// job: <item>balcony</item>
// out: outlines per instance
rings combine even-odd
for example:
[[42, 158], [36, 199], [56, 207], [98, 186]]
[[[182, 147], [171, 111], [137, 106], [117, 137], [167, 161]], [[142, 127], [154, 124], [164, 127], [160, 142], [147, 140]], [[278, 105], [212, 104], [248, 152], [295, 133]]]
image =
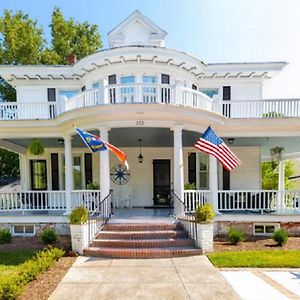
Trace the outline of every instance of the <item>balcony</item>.
[[63, 96], [56, 102], [24, 103], [13, 102], [7, 103], [0, 103], [0, 120], [21, 120], [44, 119], [54, 119], [59, 115], [66, 112], [87, 107], [120, 104], [159, 104], [189, 107], [222, 114], [225, 118], [241, 118], [245, 119], [254, 118], [291, 118], [300, 117], [300, 99], [272, 99], [250, 100], [231, 100], [229, 101], [221, 100], [217, 97], [211, 98], [198, 91], [180, 86], [176, 86], [164, 84], [119, 84], [106, 86], [104, 89], [94, 89], [83, 92], [69, 99]]

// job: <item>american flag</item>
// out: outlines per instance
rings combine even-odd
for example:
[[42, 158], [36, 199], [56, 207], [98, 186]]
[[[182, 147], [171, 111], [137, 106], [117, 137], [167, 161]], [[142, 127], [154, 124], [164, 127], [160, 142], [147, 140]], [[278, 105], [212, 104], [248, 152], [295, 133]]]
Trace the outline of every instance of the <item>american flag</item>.
[[220, 137], [218, 137], [212, 129], [213, 128], [209, 127], [206, 130], [194, 146], [196, 148], [201, 151], [205, 152], [214, 156], [224, 167], [226, 169], [229, 171], [240, 165], [241, 163], [239, 159], [236, 156], [229, 148]]

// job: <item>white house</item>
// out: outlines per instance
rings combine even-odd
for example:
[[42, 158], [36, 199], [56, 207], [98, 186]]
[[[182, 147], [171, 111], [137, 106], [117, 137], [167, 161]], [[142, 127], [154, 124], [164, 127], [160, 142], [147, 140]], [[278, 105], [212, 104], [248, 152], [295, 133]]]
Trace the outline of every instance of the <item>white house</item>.
[[[300, 157], [300, 99], [264, 99], [264, 83], [269, 81], [285, 67], [286, 62], [234, 63], [207, 64], [200, 59], [181, 50], [166, 48], [165, 41], [167, 33], [139, 12], [135, 11], [108, 34], [110, 48], [93, 54], [71, 65], [62, 66], [0, 65], [0, 76], [15, 88], [17, 93], [17, 103], [0, 103], [0, 146], [20, 154], [22, 193], [0, 193], [0, 223], [13, 225], [15, 235], [23, 231], [29, 234], [46, 224], [54, 224], [61, 233], [68, 231], [66, 214], [75, 206], [86, 201], [92, 193], [86, 190], [88, 182], [98, 182], [101, 190], [92, 192], [103, 200], [113, 190], [113, 206], [127, 206], [131, 209], [149, 207], [168, 207], [171, 203], [171, 189], [183, 201], [188, 209], [193, 210], [197, 205], [207, 201], [212, 203], [216, 212], [220, 213], [216, 218], [215, 233], [225, 233], [229, 222], [242, 227], [249, 233], [267, 233], [280, 226], [287, 228], [292, 232], [300, 234], [299, 223], [300, 193], [296, 191], [284, 191], [283, 174], [284, 159]], [[215, 159], [196, 150], [193, 146], [202, 133], [210, 125], [221, 136], [243, 163], [231, 172], [227, 172]], [[73, 124], [80, 128], [98, 134], [105, 140], [118, 147], [127, 154], [130, 169], [118, 172], [121, 167], [115, 156], [109, 152], [90, 153], [74, 130]], [[281, 170], [278, 191], [264, 191], [261, 187], [261, 161], [271, 159], [271, 151], [282, 148], [277, 155], [281, 162]], [[40, 156], [33, 156], [26, 150], [34, 138], [39, 138], [45, 147], [45, 153]], [[195, 183], [197, 191], [184, 190], [185, 183]]]

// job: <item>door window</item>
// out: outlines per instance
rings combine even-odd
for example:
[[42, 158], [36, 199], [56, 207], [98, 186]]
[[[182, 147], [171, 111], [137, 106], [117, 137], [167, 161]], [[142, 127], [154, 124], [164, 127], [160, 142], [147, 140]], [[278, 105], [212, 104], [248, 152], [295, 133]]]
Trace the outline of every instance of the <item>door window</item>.
[[46, 160], [31, 160], [31, 176], [32, 190], [47, 190], [47, 175]]

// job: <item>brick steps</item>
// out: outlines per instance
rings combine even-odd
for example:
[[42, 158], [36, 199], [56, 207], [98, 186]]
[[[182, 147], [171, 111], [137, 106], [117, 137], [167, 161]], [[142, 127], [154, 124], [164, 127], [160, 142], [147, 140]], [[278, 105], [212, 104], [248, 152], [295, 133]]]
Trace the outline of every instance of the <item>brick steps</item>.
[[187, 234], [185, 231], [181, 230], [155, 230], [152, 231], [127, 231], [129, 232], [123, 231], [102, 231], [98, 233], [97, 238], [98, 239], [162, 239], [187, 238]]
[[92, 243], [92, 247], [96, 247], [119, 248], [152, 248], [175, 247], [179, 247], [194, 246], [194, 240], [189, 238], [185, 238], [183, 239], [164, 239], [134, 240], [136, 239], [130, 240], [123, 239], [117, 240], [118, 239], [114, 240], [109, 239], [107, 240], [95, 239]]
[[192, 256], [202, 254], [201, 249], [191, 248], [181, 248], [183, 247], [178, 248], [174, 247], [175, 248], [158, 248], [144, 249], [146, 248], [141, 249], [133, 248], [129, 249], [119, 248], [111, 248], [93, 247], [89, 247], [84, 250], [84, 255], [89, 256], [107, 257], [114, 258], [166, 258], [173, 257]]
[[197, 255], [201, 254], [201, 250], [195, 248], [194, 240], [190, 239], [180, 223], [173, 224], [169, 223], [129, 223], [125, 224], [121, 223], [117, 224], [112, 223], [104, 225], [101, 231], [97, 234], [96, 238], [92, 241], [91, 245], [84, 250], [84, 255], [89, 256], [94, 256], [116, 258], [161, 258], [187, 256]]

